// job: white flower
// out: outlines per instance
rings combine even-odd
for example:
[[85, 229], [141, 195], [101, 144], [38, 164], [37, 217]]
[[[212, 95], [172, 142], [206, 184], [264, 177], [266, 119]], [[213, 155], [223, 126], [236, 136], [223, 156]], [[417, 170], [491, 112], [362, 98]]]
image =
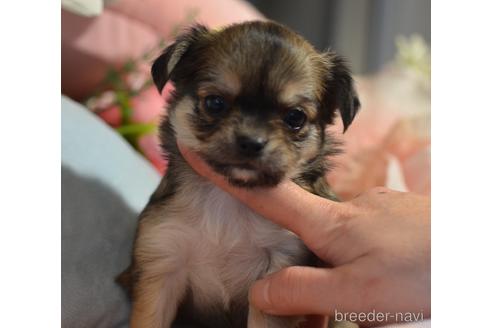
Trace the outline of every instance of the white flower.
[[132, 91], [139, 91], [145, 84], [147, 80], [146, 76], [143, 72], [135, 71], [130, 73], [127, 76], [127, 81], [128, 85]]
[[105, 109], [110, 106], [114, 104], [116, 100], [116, 95], [114, 91], [109, 90], [104, 92], [100, 95], [96, 97], [92, 97], [86, 102], [86, 106], [92, 111], [96, 112]]

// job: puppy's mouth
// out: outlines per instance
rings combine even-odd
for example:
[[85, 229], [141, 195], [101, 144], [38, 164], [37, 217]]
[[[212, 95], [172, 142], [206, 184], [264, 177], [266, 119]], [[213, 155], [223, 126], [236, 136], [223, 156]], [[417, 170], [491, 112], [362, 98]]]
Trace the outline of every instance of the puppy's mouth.
[[232, 185], [240, 187], [255, 187], [259, 186], [266, 187], [276, 186], [281, 180], [283, 176], [283, 173], [273, 171], [252, 163], [229, 163], [221, 162], [208, 158], [204, 157], [207, 163], [218, 173], [226, 177]]

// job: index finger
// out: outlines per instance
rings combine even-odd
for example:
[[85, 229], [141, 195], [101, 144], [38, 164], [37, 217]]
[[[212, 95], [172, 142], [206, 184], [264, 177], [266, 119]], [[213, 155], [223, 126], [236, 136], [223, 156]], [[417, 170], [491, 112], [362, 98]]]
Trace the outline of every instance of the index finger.
[[318, 231], [321, 224], [326, 224], [326, 220], [334, 217], [338, 211], [337, 210], [342, 204], [331, 201], [308, 192], [290, 180], [284, 180], [280, 184], [273, 188], [252, 188], [248, 189], [235, 187], [228, 183], [225, 177], [217, 173], [210, 168], [200, 156], [185, 146], [178, 143], [178, 146], [182, 155], [195, 171], [238, 199], [255, 211], [272, 221], [284, 227], [298, 235], [307, 244], [316, 237], [313, 235]]

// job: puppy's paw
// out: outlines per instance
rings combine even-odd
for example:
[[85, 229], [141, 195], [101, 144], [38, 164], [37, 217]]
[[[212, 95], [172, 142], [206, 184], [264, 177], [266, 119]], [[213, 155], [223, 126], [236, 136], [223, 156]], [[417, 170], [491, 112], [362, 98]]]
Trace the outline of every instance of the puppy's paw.
[[275, 316], [264, 313], [254, 307], [250, 306], [248, 316], [248, 322], [247, 327], [250, 328], [301, 328], [301, 323], [305, 321], [304, 317], [300, 316]]
[[330, 328], [358, 328], [360, 327], [356, 324], [348, 321], [340, 321], [330, 320], [328, 326]]

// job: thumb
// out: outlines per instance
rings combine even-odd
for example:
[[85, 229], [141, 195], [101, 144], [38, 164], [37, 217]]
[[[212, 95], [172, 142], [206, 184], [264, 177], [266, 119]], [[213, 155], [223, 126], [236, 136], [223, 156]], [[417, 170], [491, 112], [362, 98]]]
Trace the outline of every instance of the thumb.
[[350, 286], [342, 269], [340, 272], [338, 268], [333, 269], [293, 266], [281, 270], [268, 276], [264, 279], [257, 281], [250, 290], [250, 302], [257, 308], [267, 313], [275, 315], [299, 315], [312, 314], [327, 315], [332, 314], [335, 310], [339, 310], [347, 307], [345, 300], [354, 297], [354, 291]]

